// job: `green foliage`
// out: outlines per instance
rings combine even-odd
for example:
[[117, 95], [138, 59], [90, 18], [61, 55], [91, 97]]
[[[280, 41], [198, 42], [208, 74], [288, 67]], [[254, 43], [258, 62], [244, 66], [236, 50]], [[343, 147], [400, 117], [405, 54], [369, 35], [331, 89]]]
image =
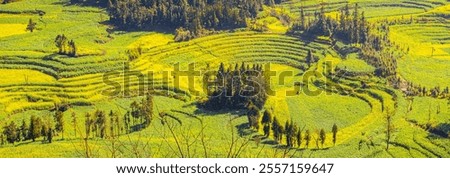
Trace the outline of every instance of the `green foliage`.
[[307, 149], [309, 146], [309, 144], [311, 140], [311, 134], [309, 130], [308, 128], [305, 133], [305, 138], [304, 136], [306, 147]]
[[247, 115], [249, 126], [254, 129], [259, 130], [259, 121], [260, 115], [259, 110], [256, 106], [251, 103], [250, 103], [248, 108]]
[[61, 54], [67, 55], [71, 57], [73, 57], [77, 56], [77, 48], [75, 42], [72, 40], [69, 41], [67, 37], [63, 34], [61, 35], [57, 35], [54, 42], [59, 51], [58, 53]]
[[[64, 116], [62, 111], [57, 110], [55, 113], [54, 118], [56, 124], [55, 127], [55, 131], [60, 132], [62, 135], [62, 139], [64, 139], [65, 122], [63, 118]], [[50, 127], [49, 129], [51, 129]]]
[[323, 146], [325, 142], [326, 138], [326, 134], [324, 130], [325, 129], [321, 129], [319, 135], [319, 139], [321, 143], [323, 149]]
[[338, 128], [336, 124], [334, 124], [332, 128], [333, 138], [333, 144], [335, 145], [337, 140], [337, 136]]
[[[139, 29], [146, 28], [151, 28], [158, 25], [173, 28], [183, 27], [189, 30], [181, 32], [181, 28], [177, 30], [176, 41], [183, 41], [193, 37], [201, 35], [204, 28], [209, 29], [233, 28], [246, 26], [246, 18], [255, 17], [265, 3], [265, 1], [261, 0], [237, 1], [212, 0], [186, 1], [175, 1], [171, 0], [165, 1], [152, 1], [132, 0], [128, 1], [118, 0], [112, 3], [108, 10], [112, 22], [121, 27], [128, 30], [135, 28]], [[272, 4], [270, 1], [266, 4]]]
[[37, 138], [41, 136], [41, 133], [43, 126], [44, 128], [41, 118], [37, 117], [33, 115], [32, 115], [30, 119], [30, 129], [28, 133], [29, 133], [29, 139], [30, 139], [34, 142], [36, 139]]
[[221, 63], [213, 81], [209, 81], [210, 76], [206, 77], [204, 84], [208, 90], [209, 97], [207, 102], [203, 104], [205, 108], [213, 110], [228, 109], [244, 109], [249, 106], [250, 103], [260, 109], [263, 107], [267, 99], [266, 90], [269, 84], [265, 76], [261, 65], [253, 65], [253, 67], [247, 66], [243, 63], [239, 66], [237, 63], [233, 70], [231, 67], [227, 69], [225, 68], [223, 63]]
[[20, 136], [20, 133], [15, 123], [16, 122], [10, 122], [8, 125], [4, 126], [3, 130], [3, 134], [6, 135], [6, 139], [8, 143], [14, 144], [14, 142], [18, 141]]
[[28, 31], [33, 32], [36, 28], [37, 23], [33, 22], [33, 21], [30, 17], [29, 22], [26, 29]]

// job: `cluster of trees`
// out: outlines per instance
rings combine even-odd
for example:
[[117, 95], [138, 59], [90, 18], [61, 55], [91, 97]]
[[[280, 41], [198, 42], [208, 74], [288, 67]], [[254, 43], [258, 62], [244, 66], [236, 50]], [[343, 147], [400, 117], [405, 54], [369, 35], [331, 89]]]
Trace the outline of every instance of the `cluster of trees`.
[[302, 7], [301, 7], [299, 19], [293, 25], [290, 30], [290, 33], [296, 34], [301, 33], [308, 35], [327, 36], [340, 40], [346, 43], [356, 43], [363, 44], [366, 42], [369, 35], [369, 31], [368, 24], [366, 20], [363, 11], [360, 15], [358, 4], [355, 5], [353, 12], [350, 12], [350, 8], [348, 4], [342, 9], [341, 8], [339, 15], [335, 19], [329, 16], [325, 16], [325, 11], [323, 6], [321, 7], [319, 12], [314, 12], [314, 18], [311, 20], [309, 16], [306, 15]]
[[58, 53], [62, 55], [67, 55], [71, 57], [76, 57], [77, 55], [77, 48], [75, 42], [72, 40], [70, 40], [63, 34], [59, 35], [57, 35], [54, 41], [55, 42], [55, 46], [59, 49]]
[[82, 2], [81, 0], [71, 0], [72, 3], [86, 3], [95, 4], [107, 8], [110, 17], [110, 21], [117, 26], [127, 30], [134, 29], [140, 29], [160, 27], [165, 27], [173, 29], [177, 29], [177, 40], [186, 40], [200, 35], [209, 29], [226, 29], [242, 27], [246, 27], [246, 19], [255, 17], [262, 8], [263, 5], [273, 5], [282, 1], [280, 0], [190, 0], [94, 0], [87, 0]]
[[1, 138], [3, 144], [4, 142], [2, 137], [6, 137], [6, 141], [11, 144], [13, 144], [16, 142], [32, 140], [34, 143], [39, 137], [44, 137], [43, 143], [44, 142], [52, 143], [53, 136], [63, 132], [61, 120], [57, 119], [58, 114], [55, 114], [55, 122], [50, 121], [49, 119], [45, 119], [32, 115], [29, 120], [24, 119], [20, 126], [13, 121], [3, 127], [3, 132]]
[[[130, 104], [130, 111], [126, 112], [121, 119], [118, 113], [111, 110], [108, 115], [105, 111], [97, 110], [92, 113], [86, 113], [85, 118], [85, 139], [93, 137], [102, 138], [113, 138], [121, 135], [130, 133], [138, 131], [143, 129], [149, 126], [152, 120], [153, 116], [153, 96], [147, 93], [147, 96], [138, 102], [134, 101], [134, 102]], [[73, 116], [73, 120], [74, 130], [80, 130], [77, 129], [76, 116]]]
[[[316, 147], [319, 148], [319, 142], [323, 148], [326, 138], [326, 133], [324, 129], [317, 130], [316, 138], [311, 132], [308, 128], [303, 134], [303, 129], [302, 129], [296, 125], [298, 124], [288, 121], [285, 122], [284, 126], [280, 123], [276, 116], [269, 110], [265, 110], [265, 111], [261, 119], [261, 124], [263, 127], [264, 137], [269, 138], [273, 134], [273, 139], [279, 143], [283, 143], [283, 138], [285, 138], [285, 142], [287, 147], [291, 148], [296, 147], [300, 148], [303, 143], [307, 149], [313, 139], [315, 139]], [[338, 127], [335, 123], [332, 128], [333, 137], [332, 140], [335, 145], [337, 138]], [[252, 127], [258, 130], [260, 126]]]
[[420, 85], [416, 85], [411, 82], [409, 82], [408, 81], [406, 90], [405, 92], [407, 96], [427, 96], [437, 98], [446, 98], [450, 97], [450, 92], [449, 87], [446, 87], [442, 89], [441, 87], [427, 88], [418, 84]]
[[[129, 111], [121, 118], [118, 113], [111, 110], [109, 113], [101, 110], [97, 110], [91, 113], [87, 112], [85, 115], [84, 126], [84, 130], [81, 130], [78, 126], [79, 120], [75, 113], [71, 113], [71, 124], [73, 127], [74, 133], [74, 137], [77, 137], [77, 132], [82, 139], [97, 138], [113, 138], [117, 136], [141, 130], [149, 126], [153, 116], [153, 96], [147, 93], [147, 96], [140, 101], [131, 103]], [[2, 145], [5, 139], [9, 143], [13, 144], [16, 142], [32, 140], [34, 142], [37, 138], [44, 137], [43, 142], [51, 143], [54, 136], [61, 134], [63, 140], [66, 127], [64, 116], [65, 109], [61, 109], [62, 107], [55, 105], [56, 108], [53, 116], [53, 120], [39, 117], [32, 115], [28, 122], [24, 119], [21, 125], [19, 126], [13, 121], [3, 127], [3, 131], [1, 135], [0, 133]]]
[[[267, 99], [266, 90], [269, 86], [269, 83], [264, 73], [262, 65], [258, 64], [251, 66], [244, 63], [241, 65], [236, 64], [234, 68], [233, 67], [225, 68], [223, 63], [221, 63], [216, 75], [208, 75], [203, 79], [208, 92], [208, 100], [204, 104], [205, 108], [213, 110], [228, 109], [249, 109], [249, 111], [260, 110], [264, 105]], [[259, 112], [251, 112], [252, 116]]]
[[322, 6], [319, 12], [315, 12], [312, 20], [301, 7], [300, 16], [291, 28], [289, 33], [294, 34], [300, 34], [307, 37], [314, 36], [329, 36], [332, 41], [332, 43], [335, 47], [337, 41], [341, 41], [348, 44], [355, 44], [360, 46], [360, 53], [367, 62], [377, 68], [375, 74], [378, 76], [388, 77], [389, 76], [395, 76], [397, 65], [397, 58], [400, 58], [390, 49], [394, 47], [393, 43], [389, 40], [388, 35], [389, 30], [388, 23], [381, 23], [377, 26], [368, 23], [363, 12], [360, 13], [358, 4], [355, 4], [353, 12], [349, 6], [348, 4], [343, 8], [341, 9], [339, 14], [334, 18], [325, 15], [324, 7]]

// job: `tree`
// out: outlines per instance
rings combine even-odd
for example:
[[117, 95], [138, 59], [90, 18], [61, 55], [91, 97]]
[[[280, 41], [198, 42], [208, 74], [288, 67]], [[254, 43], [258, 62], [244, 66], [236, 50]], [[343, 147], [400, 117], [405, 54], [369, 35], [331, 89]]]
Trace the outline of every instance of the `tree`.
[[266, 124], [270, 124], [272, 122], [273, 116], [271, 111], [267, 110], [265, 110], [265, 111], [262, 118], [261, 122], [263, 125]]
[[256, 129], [257, 130], [259, 129], [259, 125], [258, 120], [260, 116], [260, 114], [258, 108], [252, 104], [250, 104], [248, 110], [247, 115], [250, 128]]
[[130, 133], [130, 112], [128, 111], [124, 116], [123, 118], [125, 127], [126, 133]]
[[271, 112], [268, 110], [266, 110], [263, 115], [261, 122], [264, 127], [264, 133], [266, 137], [269, 137], [270, 133], [270, 125], [272, 122], [273, 117]]
[[305, 139], [306, 148], [310, 147], [309, 146], [310, 141], [311, 139], [310, 130], [308, 129], [307, 131], [306, 129], [305, 136], [304, 140]]
[[49, 123], [47, 119], [45, 122], [42, 120], [41, 119], [41, 123], [40, 136], [44, 137], [44, 138], [43, 142], [44, 141], [47, 139], [46, 135], [47, 136], [48, 131], [51, 127], [50, 123]]
[[58, 53], [61, 54], [66, 54], [66, 52], [67, 40], [68, 40], [64, 34], [60, 35], [56, 35], [58, 36], [56, 37], [54, 43], [55, 41], [55, 44], [59, 51]]
[[333, 143], [335, 146], [337, 138], [338, 127], [335, 123], [332, 128], [333, 138]]
[[24, 141], [28, 140], [28, 133], [27, 133], [29, 128], [28, 127], [28, 126], [25, 121], [25, 119], [22, 120], [22, 125], [20, 127], [20, 139]]
[[63, 116], [64, 116], [62, 111], [60, 111], [57, 109], [55, 113], [54, 118], [56, 123], [55, 128], [56, 131], [61, 133], [62, 135], [62, 139], [64, 139], [64, 134], [65, 126], [64, 126], [65, 124]]
[[77, 133], [77, 117], [75, 112], [72, 112], [71, 114], [73, 127], [74, 131], [74, 136], [76, 139]]
[[386, 112], [386, 114], [385, 118], [387, 122], [386, 135], [386, 150], [389, 150], [389, 147], [392, 134], [393, 130], [392, 121], [392, 114], [389, 110], [389, 108]]
[[101, 138], [105, 138], [106, 136], [106, 116], [104, 112], [105, 111], [97, 110], [95, 113], [96, 121], [95, 119], [95, 124], [97, 129], [100, 129], [98, 135]]
[[298, 130], [296, 134], [297, 140], [297, 147], [300, 148], [302, 143], [302, 131], [300, 130]]
[[32, 32], [36, 29], [36, 24], [30, 17], [29, 22], [27, 26], [26, 30]]
[[291, 142], [292, 144], [292, 140], [290, 132], [291, 128], [291, 125], [288, 119], [285, 123], [285, 132], [284, 132], [286, 136], [285, 139], [286, 137], [286, 143], [287, 147], [292, 147]]
[[306, 23], [305, 19], [305, 15], [303, 6], [302, 4], [300, 11], [300, 24], [301, 30], [306, 30], [306, 26], [305, 22]]
[[42, 124], [41, 118], [37, 117], [33, 115], [32, 115], [30, 119], [30, 125], [28, 135], [29, 135], [28, 138], [35, 142], [35, 139], [41, 136], [41, 132]]
[[6, 139], [8, 143], [14, 144], [18, 139], [19, 135], [19, 131], [15, 123], [16, 122], [9, 122], [11, 123], [4, 127], [4, 129], [3, 134], [6, 135]]
[[310, 66], [311, 68], [311, 65], [314, 61], [314, 57], [312, 53], [312, 50], [309, 50], [307, 55], [306, 58], [306, 62], [309, 68]]
[[324, 129], [321, 129], [320, 131], [319, 138], [320, 136], [320, 140], [322, 147], [323, 148], [326, 138], [326, 134]]
[[296, 124], [288, 121], [285, 124], [285, 131], [286, 139], [286, 143], [288, 147], [294, 147], [296, 142], [298, 142], [296, 135], [298, 130], [298, 128]]
[[274, 138], [277, 142], [279, 139], [279, 134], [280, 136], [279, 130], [280, 124], [277, 118], [275, 116], [274, 119], [272, 123], [272, 129], [274, 137]]
[[270, 125], [267, 124], [263, 126], [264, 135], [267, 139], [270, 135], [270, 128], [271, 130]]
[[278, 133], [279, 139], [278, 137], [279, 140], [277, 141], [281, 142], [283, 138], [283, 134], [285, 133], [285, 128], [281, 125], [279, 125], [278, 128]]
[[91, 115], [88, 111], [85, 115], [85, 138], [83, 139], [88, 139], [90, 136], [91, 130], [91, 126], [93, 122], [92, 123], [91, 116]]
[[69, 50], [67, 54], [68, 56], [72, 57], [76, 57], [77, 53], [77, 48], [75, 42], [72, 40], [71, 39], [68, 43], [68, 50]]
[[151, 93], [149, 92], [148, 92], [145, 99], [143, 99], [141, 109], [142, 107], [142, 112], [144, 120], [144, 126], [148, 127], [147, 126], [151, 123], [153, 116], [153, 97]]
[[90, 156], [90, 151], [88, 143], [88, 140], [90, 136], [91, 129], [91, 125], [93, 125], [93, 122], [91, 118], [91, 115], [88, 111], [85, 115], [85, 137], [83, 138], [85, 146], [85, 154], [88, 159]]
[[47, 132], [47, 136], [46, 134], [48, 142], [48, 143], [52, 143], [53, 136], [53, 132], [52, 128], [49, 128]]

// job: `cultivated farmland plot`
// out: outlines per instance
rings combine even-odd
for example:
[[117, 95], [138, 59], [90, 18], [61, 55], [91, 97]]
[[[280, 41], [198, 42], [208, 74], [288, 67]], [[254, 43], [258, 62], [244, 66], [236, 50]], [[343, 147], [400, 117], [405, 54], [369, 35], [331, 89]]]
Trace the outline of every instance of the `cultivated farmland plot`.
[[[272, 158], [291, 157], [344, 157], [383, 158], [450, 157], [450, 0], [323, 0], [285, 0], [271, 4], [256, 0], [252, 6], [239, 5], [236, 0], [228, 7], [218, 1], [207, 5], [204, 15], [195, 12], [196, 5], [177, 4], [146, 4], [136, 0], [129, 10], [123, 1], [83, 0], [0, 0], [0, 27], [0, 157], [69, 157], [154, 157], [158, 158], [187, 157], [268, 157]], [[265, 94], [246, 97], [237, 89], [259, 89]], [[260, 73], [252, 85], [244, 80], [248, 73]], [[224, 7], [226, 16], [213, 11]], [[159, 10], [159, 6], [167, 6], [168, 12]], [[132, 11], [135, 15], [128, 15], [126, 10]], [[221, 90], [224, 94], [212, 96]], [[162, 17], [166, 12], [171, 18]], [[176, 18], [185, 12], [184, 18]]]

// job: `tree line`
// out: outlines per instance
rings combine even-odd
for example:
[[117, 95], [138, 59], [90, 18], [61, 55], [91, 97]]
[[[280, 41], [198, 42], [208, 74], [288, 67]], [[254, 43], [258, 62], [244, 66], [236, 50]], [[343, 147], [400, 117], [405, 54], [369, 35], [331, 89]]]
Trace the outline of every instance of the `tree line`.
[[85, 1], [77, 0], [71, 0], [71, 3], [88, 3], [97, 5], [106, 8], [110, 17], [110, 21], [118, 27], [126, 30], [141, 29], [145, 29], [165, 28], [176, 29], [176, 41], [187, 40], [201, 35], [205, 33], [209, 30], [218, 29], [229, 29], [242, 27], [246, 27], [246, 19], [256, 17], [257, 13], [262, 10], [263, 5], [273, 5], [282, 1], [280, 0], [190, 0], [97, 0], [89, 0]]
[[[43, 142], [51, 143], [53, 139], [53, 136], [57, 134], [57, 132], [54, 128], [53, 122], [47, 119], [43, 119], [43, 118], [33, 115], [27, 120], [23, 120], [21, 125], [18, 125], [13, 121], [3, 127], [3, 131], [1, 137], [1, 142], [3, 146], [5, 138], [8, 143], [13, 144], [16, 142], [32, 140], [34, 143], [39, 137], [44, 137]], [[62, 130], [57, 130], [60, 131]]]
[[395, 53], [393, 49], [398, 49], [389, 39], [388, 33], [389, 29], [388, 23], [382, 21], [376, 26], [368, 22], [365, 17], [364, 12], [360, 12], [358, 4], [354, 4], [353, 11], [348, 4], [334, 17], [326, 16], [323, 5], [320, 10], [315, 12], [312, 18], [305, 13], [303, 7], [301, 7], [300, 16], [287, 33], [309, 38], [316, 36], [328, 36], [332, 42], [333, 47], [337, 47], [337, 42], [340, 41], [346, 44], [355, 44], [354, 48], [358, 47], [360, 55], [370, 64], [377, 68], [374, 75], [385, 77], [392, 77], [393, 81], [394, 81], [396, 75], [397, 61], [399, 54]]
[[22, 141], [27, 141], [31, 140], [33, 142], [42, 137], [42, 143], [52, 143], [53, 137], [61, 135], [61, 139], [64, 139], [64, 134], [69, 124], [73, 127], [74, 139], [78, 136], [83, 139], [98, 138], [104, 139], [111, 138], [141, 130], [149, 126], [153, 118], [153, 96], [150, 94], [146, 94], [148, 95], [139, 101], [136, 101], [130, 104], [129, 110], [121, 117], [117, 111], [110, 110], [109, 113], [98, 109], [92, 112], [87, 112], [84, 116], [84, 128], [79, 127], [80, 122], [78, 117], [74, 111], [70, 116], [71, 122], [66, 125], [64, 117], [65, 109], [62, 109], [62, 105], [55, 105], [53, 116], [53, 119], [33, 115], [28, 119], [23, 119], [21, 125], [17, 125], [17, 122], [11, 121], [3, 126], [3, 131], [0, 135], [2, 146], [6, 141], [11, 144]]
[[[263, 114], [261, 118], [258, 114], [256, 121], [258, 123], [251, 123], [250, 114], [248, 115], [249, 119], [250, 127], [259, 131], [259, 121], [263, 128], [264, 137], [268, 138], [272, 137], [279, 145], [284, 141], [289, 149], [295, 147], [299, 148], [303, 145], [305, 145], [305, 148], [308, 148], [311, 142], [315, 140], [316, 148], [319, 148], [319, 143], [323, 149], [326, 138], [326, 133], [325, 129], [316, 130], [316, 134], [311, 133], [309, 129], [300, 128], [297, 124], [288, 120], [284, 124], [280, 123], [276, 116], [272, 112], [270, 109], [266, 109]], [[338, 127], [335, 123], [331, 128], [332, 134], [332, 140], [333, 144], [336, 144], [337, 138]], [[248, 113], [254, 112], [250, 108]]]

